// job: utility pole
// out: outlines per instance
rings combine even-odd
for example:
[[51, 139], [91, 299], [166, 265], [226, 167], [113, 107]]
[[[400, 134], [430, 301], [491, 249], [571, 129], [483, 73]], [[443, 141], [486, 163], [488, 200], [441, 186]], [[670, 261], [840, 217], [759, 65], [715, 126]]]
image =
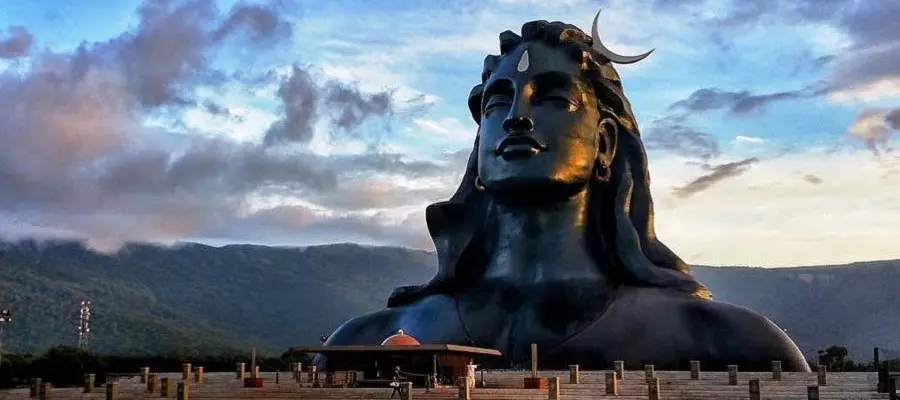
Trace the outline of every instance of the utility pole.
[[11, 321], [12, 317], [12, 313], [10, 309], [0, 309], [0, 364], [2, 364], [2, 360], [4, 352], [2, 343], [4, 326]]
[[79, 334], [78, 343], [78, 347], [83, 350], [87, 350], [88, 346], [90, 330], [89, 325], [89, 320], [91, 309], [90, 301], [85, 300], [80, 303], [79, 316], [79, 324], [78, 328]]

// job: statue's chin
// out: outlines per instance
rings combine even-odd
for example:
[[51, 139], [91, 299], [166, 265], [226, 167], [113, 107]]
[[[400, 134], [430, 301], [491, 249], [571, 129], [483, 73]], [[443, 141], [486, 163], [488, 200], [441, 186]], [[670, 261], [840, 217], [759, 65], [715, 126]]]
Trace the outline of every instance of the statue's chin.
[[544, 177], [511, 177], [504, 179], [484, 183], [491, 196], [501, 203], [512, 204], [534, 204], [560, 202], [568, 200], [587, 189], [587, 180], [578, 180], [566, 181]]

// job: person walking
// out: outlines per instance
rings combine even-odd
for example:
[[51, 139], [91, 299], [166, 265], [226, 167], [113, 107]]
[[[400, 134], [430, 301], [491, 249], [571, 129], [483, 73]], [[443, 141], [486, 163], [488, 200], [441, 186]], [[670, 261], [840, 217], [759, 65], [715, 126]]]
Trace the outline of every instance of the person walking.
[[403, 379], [403, 375], [401, 371], [399, 366], [395, 366], [391, 384], [389, 385], [393, 388], [391, 396], [392, 400], [396, 394], [397, 395], [402, 398], [401, 385], [401, 380]]

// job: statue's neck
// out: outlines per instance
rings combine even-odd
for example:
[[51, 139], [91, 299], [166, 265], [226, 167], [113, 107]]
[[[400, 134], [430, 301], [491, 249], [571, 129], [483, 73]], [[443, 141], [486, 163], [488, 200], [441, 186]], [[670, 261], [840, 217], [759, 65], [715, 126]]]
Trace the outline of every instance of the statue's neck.
[[497, 224], [493, 230], [496, 236], [491, 257], [484, 275], [484, 279], [499, 279], [515, 285], [528, 285], [569, 280], [589, 281], [604, 281], [603, 274], [591, 257], [586, 245], [585, 237], [588, 218], [588, 190], [584, 191], [564, 201], [540, 207], [532, 205], [521, 206], [506, 204], [496, 204], [495, 215]]

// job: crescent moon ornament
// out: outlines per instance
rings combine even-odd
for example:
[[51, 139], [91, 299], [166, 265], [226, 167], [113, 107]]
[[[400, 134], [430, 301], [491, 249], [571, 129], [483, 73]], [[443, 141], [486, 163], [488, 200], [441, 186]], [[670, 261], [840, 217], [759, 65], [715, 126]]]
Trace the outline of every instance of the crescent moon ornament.
[[617, 54], [605, 47], [600, 39], [598, 31], [598, 21], [601, 9], [598, 11], [594, 18], [591, 32], [592, 36], [592, 47], [611, 62], [619, 64], [628, 64], [635, 63], [642, 60], [651, 54], [656, 49], [652, 49], [646, 53], [634, 56], [625, 56]]

